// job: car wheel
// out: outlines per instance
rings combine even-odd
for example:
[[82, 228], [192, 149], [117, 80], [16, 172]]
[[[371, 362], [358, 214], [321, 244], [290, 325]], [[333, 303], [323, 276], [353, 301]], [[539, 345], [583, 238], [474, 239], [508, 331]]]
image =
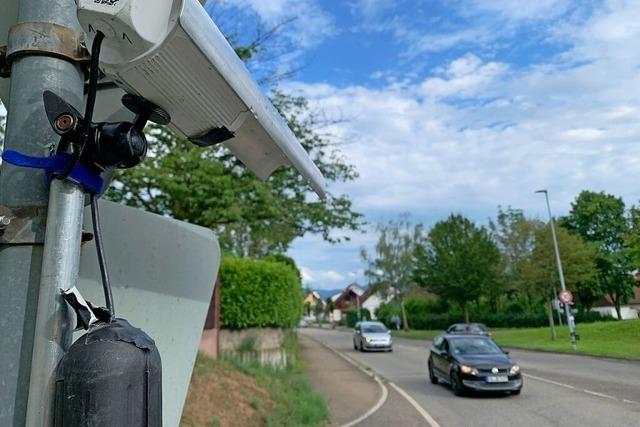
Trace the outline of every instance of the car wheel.
[[464, 393], [464, 387], [461, 381], [457, 372], [453, 371], [452, 371], [450, 375], [451, 385], [453, 392], [456, 396], [462, 396]]
[[361, 352], [364, 352], [365, 350], [362, 342], [360, 342], [360, 344], [359, 348]]
[[393, 352], [393, 348], [391, 346], [388, 350], [388, 352]]
[[513, 395], [520, 395], [521, 391], [521, 389], [517, 389], [519, 390], [515, 390], [510, 392], [512, 396]]
[[438, 384], [439, 380], [438, 379], [434, 374], [433, 370], [432, 363], [433, 362], [429, 361], [428, 366], [428, 373], [431, 384]]

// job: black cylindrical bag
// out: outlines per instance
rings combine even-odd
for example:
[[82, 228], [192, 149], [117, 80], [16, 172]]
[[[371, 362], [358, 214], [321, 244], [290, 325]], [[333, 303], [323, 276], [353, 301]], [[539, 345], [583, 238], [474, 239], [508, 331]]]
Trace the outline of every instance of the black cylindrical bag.
[[55, 408], [54, 427], [160, 427], [162, 423], [162, 395], [161, 362], [160, 356], [153, 340], [141, 330], [132, 326], [125, 319], [117, 319], [112, 322], [91, 328], [88, 332], [77, 340], [61, 360], [56, 372]]

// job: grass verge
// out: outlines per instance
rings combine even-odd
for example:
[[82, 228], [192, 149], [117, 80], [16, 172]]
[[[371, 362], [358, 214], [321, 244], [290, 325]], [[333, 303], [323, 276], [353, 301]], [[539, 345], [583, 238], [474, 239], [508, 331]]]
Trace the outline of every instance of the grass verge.
[[290, 367], [279, 369], [261, 366], [257, 363], [245, 364], [235, 359], [215, 360], [201, 354], [197, 358], [181, 423], [182, 427], [211, 426], [268, 426], [314, 427], [325, 425], [329, 417], [328, 407], [322, 395], [316, 392], [302, 373], [296, 336], [289, 336], [285, 343], [285, 348], [296, 355]]
[[[628, 320], [624, 321], [615, 321], [580, 324], [576, 326], [577, 332], [580, 337], [578, 344], [578, 353], [592, 355], [609, 356], [640, 359], [640, 320]], [[565, 326], [556, 328], [557, 337], [555, 341], [550, 340], [550, 328], [502, 329], [494, 330], [493, 336], [497, 343], [501, 345], [521, 348], [573, 353], [568, 330]]]
[[[640, 359], [640, 320], [627, 320], [625, 321], [617, 321], [586, 323], [577, 325], [577, 332], [580, 336], [577, 353], [590, 355], [618, 357]], [[550, 331], [548, 327], [536, 328], [502, 328], [493, 330], [493, 337], [498, 344], [502, 346], [559, 352], [573, 353], [567, 326], [556, 328], [557, 338], [554, 342], [550, 338]], [[393, 331], [394, 336], [413, 339], [425, 339], [429, 340], [443, 332], [430, 330], [412, 330], [407, 332], [403, 331]]]

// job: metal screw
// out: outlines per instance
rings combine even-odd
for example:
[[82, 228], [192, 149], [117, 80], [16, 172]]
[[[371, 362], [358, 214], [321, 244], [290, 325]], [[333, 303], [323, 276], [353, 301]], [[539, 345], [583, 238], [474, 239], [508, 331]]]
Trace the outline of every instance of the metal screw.
[[57, 118], [55, 122], [55, 126], [57, 130], [62, 131], [66, 131], [70, 129], [74, 126], [75, 122], [75, 120], [73, 116], [67, 113], [64, 113]]
[[0, 229], [5, 228], [11, 223], [11, 219], [9, 217], [5, 216], [0, 216]]

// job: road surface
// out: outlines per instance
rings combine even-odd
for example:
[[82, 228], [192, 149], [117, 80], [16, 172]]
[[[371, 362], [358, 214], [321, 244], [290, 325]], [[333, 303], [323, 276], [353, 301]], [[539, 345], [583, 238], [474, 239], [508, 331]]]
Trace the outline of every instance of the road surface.
[[[523, 370], [525, 384], [521, 396], [481, 396], [455, 397], [447, 386], [430, 384], [426, 374], [429, 342], [394, 338], [394, 353], [361, 353], [353, 350], [351, 333], [342, 331], [307, 328], [299, 332], [321, 342], [371, 368], [379, 375], [405, 392], [442, 427], [465, 426], [516, 426], [520, 427], [561, 426], [640, 426], [640, 362], [630, 362], [578, 356], [522, 351], [515, 351], [511, 353]], [[425, 419], [424, 425], [430, 425]]]

